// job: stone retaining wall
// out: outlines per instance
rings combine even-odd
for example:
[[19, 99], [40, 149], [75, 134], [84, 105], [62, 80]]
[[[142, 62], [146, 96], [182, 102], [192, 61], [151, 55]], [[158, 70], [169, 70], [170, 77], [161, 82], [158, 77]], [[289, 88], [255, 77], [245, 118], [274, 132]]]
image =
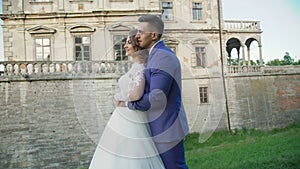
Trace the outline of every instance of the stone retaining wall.
[[[22, 76], [13, 76], [10, 81], [8, 76], [0, 78], [0, 168], [15, 169], [19, 168], [26, 169], [32, 168], [41, 169], [73, 169], [82, 166], [88, 166], [102, 131], [114, 108], [112, 98], [116, 88], [117, 80], [120, 75], [116, 74], [84, 74], [79, 73], [66, 76], [51, 75], [39, 79], [37, 75], [32, 74], [30, 78]], [[300, 73], [279, 73], [271, 74], [226, 75], [226, 85], [231, 128], [247, 128], [270, 129], [284, 127], [293, 123], [300, 123]], [[202, 116], [191, 124], [191, 132], [201, 132], [204, 120], [210, 120], [221, 129], [227, 129], [226, 108], [219, 114], [223, 117]], [[204, 113], [210, 113], [215, 105], [226, 103], [211, 100], [210, 104], [200, 105], [202, 111], [196, 113], [198, 118]], [[184, 90], [185, 99], [192, 99], [195, 90]], [[188, 113], [188, 118], [193, 121], [195, 113]], [[198, 81], [210, 81], [209, 77], [195, 80]], [[219, 91], [220, 97], [225, 93]], [[216, 90], [212, 88], [212, 93]]]

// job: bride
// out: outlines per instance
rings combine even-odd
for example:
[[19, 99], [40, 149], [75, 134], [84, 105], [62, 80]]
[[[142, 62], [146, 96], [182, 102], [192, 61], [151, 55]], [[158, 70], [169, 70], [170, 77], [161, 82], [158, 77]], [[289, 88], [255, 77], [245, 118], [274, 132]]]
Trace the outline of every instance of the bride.
[[[147, 118], [145, 112], [131, 110], [126, 107], [116, 107], [104, 130], [96, 149], [92, 160], [89, 169], [118, 169], [122, 168], [129, 169], [163, 169], [165, 168], [153, 141], [151, 137], [151, 132], [149, 128]], [[135, 37], [137, 29], [130, 31], [125, 45], [126, 55], [132, 57], [133, 63], [131, 69], [124, 75], [120, 77], [118, 84], [120, 88], [120, 92], [116, 93], [114, 97], [116, 101], [132, 101], [139, 100], [142, 96], [144, 91], [145, 79], [144, 74], [143, 74], [147, 60], [148, 55], [148, 51], [139, 49]]]

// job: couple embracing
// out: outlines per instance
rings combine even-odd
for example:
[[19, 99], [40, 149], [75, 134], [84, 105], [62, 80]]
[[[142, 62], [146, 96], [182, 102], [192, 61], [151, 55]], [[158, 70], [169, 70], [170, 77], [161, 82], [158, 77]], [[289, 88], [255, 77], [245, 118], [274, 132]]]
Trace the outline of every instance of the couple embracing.
[[93, 157], [89, 169], [188, 169], [185, 159], [184, 150], [184, 139], [188, 133], [188, 127], [187, 120], [182, 101], [181, 80], [181, 70], [180, 63], [176, 55], [167, 47], [161, 39], [164, 28], [164, 24], [160, 18], [154, 15], [143, 15], [138, 19], [139, 23], [138, 29], [130, 31], [129, 35], [125, 44], [126, 54], [132, 58], [133, 62], [131, 69], [119, 79], [118, 83], [120, 88], [120, 92], [115, 94], [115, 99], [117, 102], [117, 106], [114, 111], [104, 130]]

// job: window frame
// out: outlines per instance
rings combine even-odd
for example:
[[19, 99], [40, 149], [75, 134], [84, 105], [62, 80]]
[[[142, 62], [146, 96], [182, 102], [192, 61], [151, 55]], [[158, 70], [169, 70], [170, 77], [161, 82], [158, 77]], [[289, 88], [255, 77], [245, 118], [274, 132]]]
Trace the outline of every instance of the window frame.
[[[195, 21], [202, 21], [204, 20], [203, 13], [203, 4], [204, 3], [195, 1], [193, 2], [192, 3], [191, 8], [192, 20]], [[195, 6], [197, 5], [195, 4], [200, 4], [200, 7], [193, 7]], [[194, 14], [195, 11], [195, 16]], [[200, 13], [200, 18], [199, 16]], [[193, 17], [196, 16], [198, 17]]]
[[[129, 35], [123, 34], [115, 34], [112, 36], [113, 40], [112, 38], [113, 45], [113, 49], [114, 61], [128, 61], [128, 56], [126, 55], [126, 51], [124, 47], [125, 46], [126, 40], [128, 36]], [[115, 47], [117, 45], [119, 45], [119, 48], [121, 52], [120, 53], [121, 55], [119, 60], [117, 54]], [[114, 39], [118, 36], [122, 37], [118, 39], [120, 39], [121, 40]], [[116, 40], [118, 41], [115, 41]]]
[[[174, 6], [173, 1], [162, 1], [161, 3], [163, 12], [161, 16], [161, 19], [164, 21], [174, 21]], [[164, 9], [165, 11], [163, 3], [170, 3], [173, 5], [171, 7], [167, 6], [166, 9], [171, 9], [171, 15], [172, 13], [171, 18], [167, 19], [164, 18], [165, 14], [164, 16]], [[167, 14], [166, 16], [168, 16]]]
[[[206, 47], [201, 45], [201, 46], [199, 45], [197, 46], [195, 46], [195, 52], [196, 66], [205, 68], [207, 66], [206, 61]], [[200, 49], [199, 53], [198, 51], [197, 48], [198, 49]]]
[[[92, 44], [92, 36], [90, 35], [73, 35], [74, 49], [74, 60], [77, 61], [91, 61], [92, 59], [92, 55], [91, 51], [93, 50], [91, 50]], [[85, 47], [84, 43], [80, 42], [82, 43], [77, 43], [76, 45], [76, 38], [80, 38], [82, 39], [84, 37], [88, 37], [89, 39], [89, 43], [88, 47], [89, 45], [88, 56], [88, 60], [85, 59], [85, 51], [84, 47]], [[76, 47], [78, 47], [78, 45], [81, 49], [81, 53], [82, 55], [80, 60], [78, 60]]]
[[209, 87], [205, 86], [200, 86], [198, 87], [199, 95], [199, 103], [202, 104], [207, 104], [211, 103], [208, 101], [210, 101], [209, 94]]
[[[37, 61], [48, 61], [52, 60], [53, 56], [52, 55], [52, 40], [51, 36], [37, 36], [35, 37], [34, 38], [34, 49], [35, 53], [34, 51], [35, 59]], [[37, 54], [38, 52], [37, 45], [37, 41], [38, 39], [42, 39], [42, 43], [43, 43], [44, 43], [44, 39], [48, 39], [49, 40], [49, 44], [48, 45], [44, 45], [42, 44], [41, 49], [42, 47], [42, 56], [40, 59]], [[44, 50], [45, 52], [45, 48], [49, 48], [49, 53], [47, 58], [44, 57], [45, 53]]]

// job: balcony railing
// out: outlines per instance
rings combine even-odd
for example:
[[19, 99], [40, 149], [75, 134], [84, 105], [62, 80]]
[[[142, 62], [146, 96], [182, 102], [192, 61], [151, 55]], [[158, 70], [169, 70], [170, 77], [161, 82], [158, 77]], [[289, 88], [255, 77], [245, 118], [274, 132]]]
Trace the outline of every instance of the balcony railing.
[[[132, 64], [131, 62], [127, 61], [55, 61], [51, 62], [33, 61], [6, 61], [4, 62], [0, 62], [0, 81], [23, 80], [38, 80], [65, 79], [88, 78], [117, 78], [128, 71]], [[271, 74], [300, 73], [300, 66], [273, 66], [273, 67], [262, 65], [252, 65], [230, 66], [226, 65], [225, 74], [229, 76], [239, 76]]]
[[227, 68], [227, 70], [226, 74], [243, 74], [248, 73], [246, 74], [253, 73], [263, 73], [263, 66], [259, 65], [258, 66], [254, 65], [248, 66], [249, 65], [246, 65], [242, 66], [226, 66]]
[[300, 74], [300, 66], [296, 65], [278, 66], [274, 66], [256, 65], [247, 66], [249, 65], [243, 65], [241, 66], [226, 66], [226, 75], [231, 76], [231, 75], [236, 76], [244, 76], [259, 75], [259, 76], [263, 75], [267, 75], [274, 74], [272, 75], [279, 74], [281, 75], [286, 74]]
[[261, 30], [260, 26], [260, 22], [258, 21], [248, 21], [232, 20], [225, 20], [224, 23], [224, 28], [228, 30], [232, 29], [235, 30], [255, 30], [259, 31]]
[[54, 61], [50, 62], [36, 61], [15, 61], [9, 62], [0, 62], [0, 79], [4, 79], [9, 77], [9, 79], [19, 78], [32, 79], [38, 79], [58, 77], [65, 78], [71, 77], [74, 78], [82, 76], [82, 75], [86, 77], [89, 76], [118, 76], [128, 71], [131, 65], [131, 62], [125, 61]]

